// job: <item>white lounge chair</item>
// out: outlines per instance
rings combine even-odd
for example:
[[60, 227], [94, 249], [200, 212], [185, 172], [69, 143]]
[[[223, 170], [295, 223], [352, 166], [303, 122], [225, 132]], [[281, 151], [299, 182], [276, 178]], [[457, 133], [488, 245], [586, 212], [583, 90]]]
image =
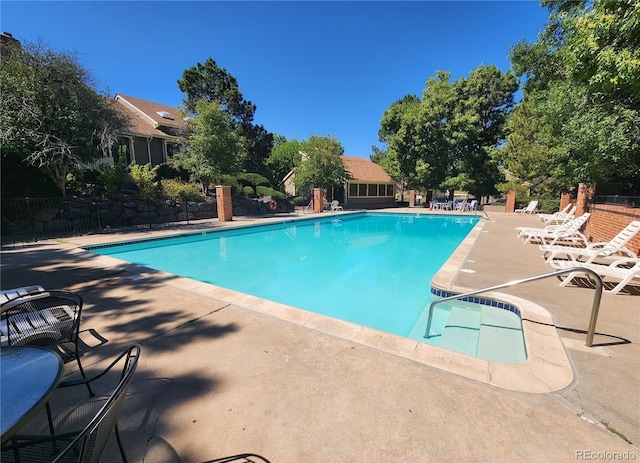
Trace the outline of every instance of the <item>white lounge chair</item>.
[[586, 213], [565, 225], [552, 225], [548, 226], [543, 229], [538, 229], [520, 230], [519, 237], [523, 238], [524, 242], [539, 241], [543, 244], [549, 245], [553, 245], [559, 242], [566, 242], [574, 244], [582, 244], [586, 247], [589, 243], [585, 236], [579, 231], [589, 218], [590, 213]]
[[565, 223], [570, 220], [575, 218], [575, 213], [576, 207], [570, 204], [561, 211], [551, 214], [536, 214], [539, 219], [547, 224], [560, 224]]
[[529, 202], [529, 203], [525, 208], [517, 209], [514, 211], [515, 213], [526, 214], [524, 213], [533, 214], [537, 209], [538, 202], [537, 200], [533, 200]]
[[579, 218], [575, 217], [574, 218], [564, 223], [560, 224], [553, 224], [542, 227], [522, 226], [518, 226], [514, 227], [517, 232], [518, 230], [518, 236], [520, 236], [525, 232], [533, 233], [537, 232], [552, 231], [562, 230], [571, 227], [574, 221]]
[[[593, 263], [580, 263], [579, 266], [593, 271], [600, 275], [603, 280], [607, 278], [613, 279], [620, 282], [611, 289], [605, 289], [605, 291], [615, 294], [631, 282], [635, 278], [640, 278], [640, 259], [635, 258], [621, 258], [608, 265]], [[576, 262], [561, 260], [562, 261], [555, 260], [549, 263], [555, 268], [562, 269], [576, 267]], [[560, 286], [565, 286], [577, 276], [585, 272], [576, 271], [571, 273], [561, 282]]]
[[590, 263], [599, 258], [611, 259], [623, 257], [637, 258], [637, 255], [624, 246], [640, 231], [640, 220], [635, 220], [628, 225], [611, 240], [608, 242], [602, 242], [590, 243], [584, 248], [578, 248], [570, 246], [544, 245], [540, 245], [540, 250], [543, 251], [543, 256], [550, 264], [552, 260], [558, 260], [560, 256], [579, 265], [581, 262]]

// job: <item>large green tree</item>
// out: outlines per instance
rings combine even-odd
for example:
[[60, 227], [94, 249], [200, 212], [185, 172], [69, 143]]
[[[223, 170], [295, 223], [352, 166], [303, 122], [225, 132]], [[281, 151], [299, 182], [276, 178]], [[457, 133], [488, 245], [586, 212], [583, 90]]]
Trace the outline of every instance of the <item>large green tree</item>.
[[387, 156], [392, 156], [402, 176], [410, 187], [453, 190], [457, 188], [464, 189], [477, 196], [489, 194], [495, 191], [495, 186], [502, 178], [492, 153], [504, 140], [504, 127], [507, 116], [513, 105], [513, 96], [518, 87], [515, 76], [510, 73], [503, 73], [494, 66], [480, 66], [467, 77], [451, 82], [449, 72], [438, 71], [434, 77], [429, 78], [421, 100], [411, 96], [407, 96], [393, 104], [385, 113], [381, 122], [380, 139], [388, 145]]
[[572, 188], [578, 183], [620, 183], [630, 191], [640, 190], [640, 4], [635, 0], [596, 0], [592, 2], [578, 1], [549, 0], [542, 2], [551, 12], [545, 29], [535, 42], [520, 42], [511, 49], [511, 59], [517, 74], [526, 75], [525, 97], [541, 119], [544, 130], [537, 134], [532, 134], [539, 145], [545, 144], [549, 154], [546, 164], [549, 174], [565, 188]]
[[64, 196], [68, 174], [99, 158], [112, 149], [117, 141], [117, 137], [127, 122], [108, 97], [97, 92], [92, 76], [80, 63], [76, 55], [72, 53], [55, 51], [40, 43], [35, 44], [11, 45], [4, 49], [0, 67], [0, 140], [4, 157], [11, 156], [47, 172], [59, 190]]
[[273, 146], [273, 135], [262, 126], [253, 123], [257, 106], [243, 97], [236, 78], [224, 68], [219, 67], [212, 58], [207, 58], [203, 64], [199, 63], [183, 72], [182, 79], [178, 80], [178, 86], [185, 95], [183, 105], [187, 112], [197, 114], [197, 105], [200, 100], [219, 103], [221, 110], [229, 115], [233, 123], [233, 128], [244, 141], [245, 154], [241, 161], [241, 168], [248, 172], [255, 172], [268, 177], [268, 170], [264, 162], [270, 154]]
[[528, 99], [523, 99], [510, 115], [507, 125], [507, 144], [496, 153], [496, 159], [503, 165], [508, 166], [510, 172], [519, 180], [526, 183], [533, 193], [544, 193], [555, 194], [559, 193], [556, 180], [550, 174], [551, 170], [549, 164], [552, 141], [549, 128], [542, 117], [536, 111], [536, 107], [530, 103]]
[[266, 164], [270, 171], [273, 185], [278, 185], [283, 179], [295, 166], [299, 165], [301, 160], [300, 143], [295, 139], [288, 140], [283, 136], [279, 135], [274, 138], [274, 147], [272, 148], [270, 156], [266, 160]]
[[198, 116], [189, 120], [189, 126], [190, 132], [182, 150], [174, 155], [173, 160], [176, 167], [181, 167], [190, 172], [202, 184], [203, 190], [206, 194], [212, 180], [217, 180], [223, 175], [237, 173], [239, 162], [243, 149], [242, 139], [233, 129], [233, 122], [229, 114], [215, 101], [200, 100], [195, 106]]
[[308, 139], [304, 140], [300, 145], [301, 150], [304, 154], [303, 158], [296, 170], [294, 183], [299, 190], [309, 190], [313, 188], [323, 188], [327, 189], [340, 186], [348, 179], [349, 175], [345, 168], [342, 158], [344, 151], [342, 144], [334, 138], [329, 136], [324, 137], [313, 135]]

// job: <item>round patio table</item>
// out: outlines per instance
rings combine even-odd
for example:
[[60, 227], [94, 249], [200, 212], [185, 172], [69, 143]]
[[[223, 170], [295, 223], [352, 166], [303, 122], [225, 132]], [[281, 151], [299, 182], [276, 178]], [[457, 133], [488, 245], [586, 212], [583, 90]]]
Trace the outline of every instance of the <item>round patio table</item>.
[[35, 413], [46, 403], [62, 378], [63, 366], [62, 358], [54, 351], [39, 347], [25, 346], [18, 347], [3, 347], [0, 351], [0, 417], [1, 439], [3, 443], [32, 418]]

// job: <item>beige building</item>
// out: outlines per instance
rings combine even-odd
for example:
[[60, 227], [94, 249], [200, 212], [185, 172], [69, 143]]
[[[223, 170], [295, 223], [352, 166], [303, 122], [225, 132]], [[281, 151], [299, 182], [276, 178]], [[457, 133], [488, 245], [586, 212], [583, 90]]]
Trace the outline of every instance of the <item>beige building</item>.
[[[395, 190], [396, 184], [386, 172], [378, 165], [369, 160], [360, 157], [348, 156], [342, 156], [346, 171], [349, 173], [350, 177], [342, 188], [337, 188], [332, 192], [328, 192], [328, 200], [336, 199], [346, 207], [353, 209], [373, 209], [395, 206]], [[295, 168], [286, 175], [282, 182], [286, 193], [292, 196], [299, 196], [294, 184]]]

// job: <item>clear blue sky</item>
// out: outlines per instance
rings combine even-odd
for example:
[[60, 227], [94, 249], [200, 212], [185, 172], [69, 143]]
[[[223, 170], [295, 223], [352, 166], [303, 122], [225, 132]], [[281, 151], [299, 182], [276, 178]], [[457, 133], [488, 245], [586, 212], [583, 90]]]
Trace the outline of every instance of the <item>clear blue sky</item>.
[[24, 42], [36, 42], [39, 38], [56, 51], [73, 51], [95, 78], [98, 90], [124, 94], [178, 107], [184, 98], [176, 83], [185, 70], [211, 57], [237, 79], [244, 98], [257, 105], [255, 122], [264, 125], [268, 131], [301, 141], [312, 135], [333, 136], [343, 144], [346, 155], [369, 157], [373, 145], [379, 145], [377, 134], [383, 112], [395, 101], [408, 94], [422, 95], [426, 80], [438, 70], [450, 70], [453, 79], [466, 76], [481, 64], [493, 64], [505, 71], [509, 69], [508, 50], [519, 40], [535, 40], [548, 18], [547, 11], [536, 1], [317, 2], [313, 1], [285, 2], [142, 1], [32, 2], [3, 0], [0, 11], [1, 29]]

